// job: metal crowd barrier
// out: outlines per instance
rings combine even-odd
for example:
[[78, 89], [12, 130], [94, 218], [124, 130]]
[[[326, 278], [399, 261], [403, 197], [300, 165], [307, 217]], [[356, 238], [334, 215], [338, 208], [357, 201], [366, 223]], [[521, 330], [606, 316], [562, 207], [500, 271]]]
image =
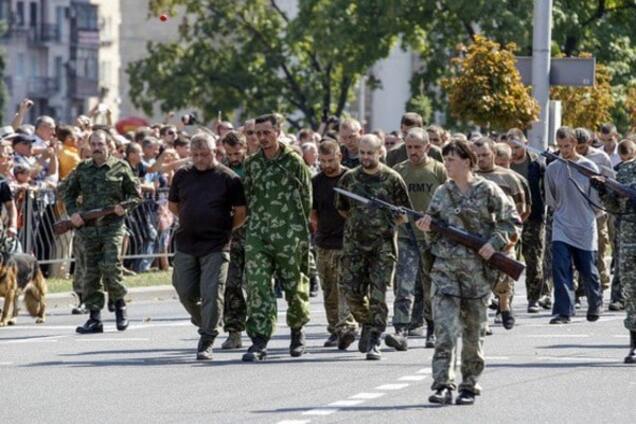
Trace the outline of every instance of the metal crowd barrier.
[[[60, 235], [54, 235], [53, 225], [56, 221], [69, 218], [53, 189], [34, 189], [18, 190], [14, 193], [18, 214], [18, 250], [35, 255], [41, 265], [50, 267], [47, 273], [51, 276], [66, 276], [73, 261], [72, 247], [73, 231]], [[156, 258], [171, 258], [174, 253], [173, 235], [176, 227], [175, 219], [167, 209], [168, 188], [163, 188], [151, 193], [145, 193], [143, 202], [125, 217], [126, 234], [121, 255], [126, 267], [135, 271], [145, 271]]]

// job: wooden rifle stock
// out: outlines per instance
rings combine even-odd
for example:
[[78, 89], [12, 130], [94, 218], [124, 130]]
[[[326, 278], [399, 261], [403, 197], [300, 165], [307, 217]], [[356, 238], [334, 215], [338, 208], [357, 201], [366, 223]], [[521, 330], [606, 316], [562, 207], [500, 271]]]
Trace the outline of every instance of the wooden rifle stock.
[[[447, 225], [440, 221], [433, 219], [431, 222], [431, 230], [437, 232], [442, 236], [449, 239], [474, 251], [477, 252], [488, 242], [481, 237], [458, 228]], [[486, 263], [518, 281], [525, 268], [524, 264], [511, 258], [500, 252], [495, 252]], [[383, 207], [396, 214], [407, 214], [412, 216], [417, 219], [422, 218], [425, 214], [403, 207], [399, 207], [371, 196], [369, 199], [370, 203], [376, 206]]]
[[[486, 242], [480, 237], [451, 226], [446, 225], [438, 221], [433, 219], [430, 226], [432, 231], [436, 232], [444, 237], [475, 251], [477, 253]], [[486, 263], [516, 280], [518, 280], [525, 268], [524, 264], [509, 257], [500, 252], [495, 252]]]
[[[86, 226], [94, 225], [92, 224], [98, 219], [115, 213], [115, 206], [110, 206], [105, 208], [95, 209], [80, 213], [80, 215], [84, 221]], [[70, 219], [66, 219], [54, 223], [53, 228], [54, 234], [59, 235], [63, 234], [75, 228]], [[125, 208], [137, 204], [132, 200], [121, 202], [119, 205]]]

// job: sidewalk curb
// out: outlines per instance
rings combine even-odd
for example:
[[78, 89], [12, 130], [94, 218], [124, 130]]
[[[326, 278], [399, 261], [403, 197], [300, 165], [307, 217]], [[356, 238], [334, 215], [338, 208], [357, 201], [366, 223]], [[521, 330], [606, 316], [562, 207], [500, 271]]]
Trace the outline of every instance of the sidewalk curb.
[[[144, 301], [156, 301], [177, 299], [177, 295], [172, 285], [161, 285], [159, 286], [141, 287], [128, 289], [128, 292], [125, 298], [128, 303]], [[49, 307], [62, 307], [68, 305], [75, 305], [77, 302], [77, 298], [73, 292], [62, 292], [47, 295], [47, 300], [49, 304]]]

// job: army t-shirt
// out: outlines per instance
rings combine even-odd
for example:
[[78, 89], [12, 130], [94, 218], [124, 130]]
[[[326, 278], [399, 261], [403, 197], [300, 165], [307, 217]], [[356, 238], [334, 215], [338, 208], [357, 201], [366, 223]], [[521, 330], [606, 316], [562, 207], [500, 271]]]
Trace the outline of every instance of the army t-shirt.
[[[436, 189], [447, 180], [447, 173], [443, 164], [429, 157], [424, 163], [415, 165], [409, 160], [397, 164], [394, 168], [402, 177], [406, 184], [413, 207], [416, 211], [424, 212], [426, 211]], [[424, 241], [424, 233], [415, 227], [412, 217], [409, 217], [417, 239]], [[401, 225], [399, 231], [399, 238], [410, 238], [406, 225]]]

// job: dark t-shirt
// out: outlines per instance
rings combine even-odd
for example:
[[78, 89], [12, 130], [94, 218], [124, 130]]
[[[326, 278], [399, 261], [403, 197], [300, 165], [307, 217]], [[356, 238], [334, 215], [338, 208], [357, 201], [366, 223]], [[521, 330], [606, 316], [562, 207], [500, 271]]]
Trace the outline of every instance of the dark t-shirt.
[[10, 188], [9, 185], [6, 180], [0, 180], [0, 204], [3, 204], [13, 199], [13, 196]]
[[315, 242], [318, 247], [325, 249], [342, 249], [344, 226], [345, 220], [337, 211], [335, 207], [335, 192], [333, 189], [340, 178], [348, 169], [343, 167], [342, 172], [338, 175], [334, 177], [330, 177], [321, 172], [312, 178], [313, 200], [312, 204], [318, 215], [318, 229], [315, 235]]
[[195, 256], [204, 256], [214, 252], [228, 251], [232, 228], [232, 207], [245, 206], [246, 202], [242, 183], [238, 175], [225, 166], [218, 163], [212, 170], [200, 171], [193, 167], [184, 168], [177, 171], [174, 175], [169, 195], [169, 201], [179, 203], [179, 226], [175, 235], [177, 249], [184, 253]]

